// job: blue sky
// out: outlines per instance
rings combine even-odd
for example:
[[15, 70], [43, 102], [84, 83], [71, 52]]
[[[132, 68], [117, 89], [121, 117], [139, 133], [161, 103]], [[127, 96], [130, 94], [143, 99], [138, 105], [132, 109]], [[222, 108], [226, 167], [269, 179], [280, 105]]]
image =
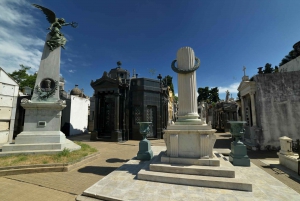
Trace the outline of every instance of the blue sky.
[[[58, 18], [62, 17], [68, 22], [76, 21], [80, 25], [75, 29], [69, 26], [63, 27], [62, 31], [67, 39], [66, 50], [62, 50], [61, 61], [61, 73], [66, 81], [66, 91], [71, 90], [75, 84], [84, 89], [85, 94], [92, 96], [93, 90], [90, 86], [90, 82], [101, 77], [104, 72], [116, 67], [116, 61], [122, 61], [122, 67], [130, 71], [131, 75], [134, 68], [140, 77], [146, 77], [155, 79], [159, 73], [163, 76], [172, 75], [176, 93], [177, 91], [177, 76], [171, 69], [171, 63], [176, 57], [176, 53], [179, 48], [186, 46], [193, 48], [196, 55], [201, 61], [200, 67], [197, 71], [197, 87], [219, 87], [220, 98], [224, 99], [227, 88], [236, 98], [237, 88], [243, 75], [242, 67], [246, 65], [246, 74], [251, 77], [257, 73], [257, 68], [271, 62], [273, 67], [279, 64], [281, 60], [292, 48], [293, 44], [300, 40], [299, 10], [300, 1], [296, 0], [218, 0], [210, 1], [198, 0], [192, 1], [174, 0], [156, 1], [140, 0], [50, 0], [35, 0], [34, 2], [25, 0], [0, 0], [0, 66], [9, 73], [18, 69], [20, 64], [32, 67], [32, 73], [38, 70], [44, 43], [49, 25], [43, 13], [39, 9], [32, 7], [31, 3], [39, 4], [54, 11]], [[155, 69], [155, 74], [151, 73]]]

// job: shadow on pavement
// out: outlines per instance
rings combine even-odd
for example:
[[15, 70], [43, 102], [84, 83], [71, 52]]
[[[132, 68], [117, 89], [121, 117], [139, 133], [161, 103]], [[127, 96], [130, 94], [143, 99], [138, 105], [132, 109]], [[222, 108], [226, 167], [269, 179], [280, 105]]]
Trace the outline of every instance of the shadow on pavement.
[[78, 172], [83, 173], [90, 173], [98, 175], [105, 176], [109, 174], [118, 168], [116, 167], [107, 167], [91, 166], [85, 166], [85, 167], [78, 169]]
[[248, 149], [247, 154], [251, 159], [261, 159], [270, 158], [274, 158], [278, 159], [277, 152], [279, 151], [255, 151], [249, 150]]
[[111, 163], [118, 163], [127, 162], [130, 160], [126, 159], [127, 160], [116, 158], [109, 158], [111, 159], [107, 159], [106, 162]]

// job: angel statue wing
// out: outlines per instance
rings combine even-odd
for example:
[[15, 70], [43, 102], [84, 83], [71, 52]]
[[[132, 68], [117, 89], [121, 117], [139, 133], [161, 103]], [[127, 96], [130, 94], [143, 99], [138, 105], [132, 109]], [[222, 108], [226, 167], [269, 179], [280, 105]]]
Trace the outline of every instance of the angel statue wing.
[[32, 4], [33, 6], [39, 9], [45, 14], [47, 19], [50, 24], [54, 24], [52, 23], [56, 22], [56, 16], [54, 12], [49, 9], [42, 6], [36, 4]]

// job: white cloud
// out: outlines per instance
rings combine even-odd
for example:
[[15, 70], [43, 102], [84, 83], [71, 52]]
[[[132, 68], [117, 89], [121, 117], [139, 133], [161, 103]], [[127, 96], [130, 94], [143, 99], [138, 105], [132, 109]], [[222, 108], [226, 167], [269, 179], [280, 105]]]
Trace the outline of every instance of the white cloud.
[[0, 3], [0, 12], [1, 14], [0, 21], [4, 22], [11, 25], [22, 26], [24, 26], [33, 25], [35, 20], [34, 19], [30, 14], [26, 13], [25, 9], [26, 9], [30, 6], [32, 6], [29, 3], [24, 0], [1, 0]]
[[37, 29], [36, 27], [35, 20], [33, 16], [29, 14], [31, 5], [30, 3], [23, 0], [1, 0], [0, 5], [0, 65], [3, 69], [9, 73], [20, 68], [19, 65], [22, 64], [31, 67], [30, 73], [34, 73], [38, 70], [42, 53], [41, 51], [44, 44], [44, 40], [39, 38], [30, 32]]
[[69, 70], [68, 71], [68, 72], [73, 73], [75, 73], [76, 70], [71, 70], [73, 69]]
[[68, 59], [68, 61], [72, 62], [72, 59]]
[[236, 93], [238, 92], [237, 89], [240, 83], [238, 82], [231, 84], [228, 86], [220, 86], [218, 87], [219, 91], [219, 94], [223, 94], [223, 93], [225, 94], [227, 90], [231, 93]]

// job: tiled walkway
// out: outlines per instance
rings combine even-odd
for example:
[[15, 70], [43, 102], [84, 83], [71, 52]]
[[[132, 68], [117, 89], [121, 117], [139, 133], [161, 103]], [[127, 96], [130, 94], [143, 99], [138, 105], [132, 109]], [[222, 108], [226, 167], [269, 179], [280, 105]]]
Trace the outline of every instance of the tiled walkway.
[[[170, 201], [177, 200], [189, 201], [194, 200], [245, 200], [258, 201], [262, 200], [295, 201], [300, 200], [300, 195], [298, 193], [253, 164], [249, 167], [244, 167], [232, 166], [231, 163], [227, 161], [221, 162], [221, 166], [231, 166], [231, 168], [235, 170], [237, 178], [243, 179], [252, 184], [253, 191], [251, 192], [221, 189], [189, 186], [153, 182], [138, 180], [136, 179], [136, 175], [141, 168], [146, 168], [149, 162], [141, 162], [137, 160], [131, 160], [86, 190], [84, 191], [84, 195], [91, 196], [102, 199], [104, 198], [108, 199], [112, 198], [118, 200], [138, 200], [142, 201], [147, 200], [156, 201], [166, 200]], [[165, 147], [159, 147], [157, 146], [152, 148], [155, 155], [158, 155], [160, 152], [165, 150]], [[84, 197], [78, 200], [85, 201]]]
[[[80, 135], [69, 139], [82, 141], [98, 149], [100, 153], [99, 158], [83, 166], [68, 172], [39, 173], [33, 174], [28, 174], [0, 177], [0, 200], [7, 201], [46, 201], [61, 200], [74, 201], [75, 197], [107, 175], [133, 158], [136, 154], [138, 150], [138, 141], [129, 141], [124, 143], [106, 142], [89, 142], [89, 135]], [[265, 168], [261, 167], [260, 159], [269, 159], [262, 156], [250, 160], [258, 166], [257, 171], [266, 171], [277, 179], [282, 180], [288, 185], [290, 184], [294, 189], [295, 186], [300, 187], [299, 181], [290, 178], [284, 175], [278, 175], [270, 168]], [[163, 140], [152, 140], [151, 142], [153, 146], [164, 146]], [[155, 184], [152, 186], [146, 186], [151, 190], [160, 188], [156, 188], [162, 184]], [[183, 187], [192, 190], [199, 187]], [[211, 193], [212, 189], [205, 189], [206, 193]], [[228, 192], [228, 190], [219, 190], [223, 192]], [[210, 196], [214, 199], [214, 194]], [[272, 185], [271, 181], [268, 185]], [[277, 190], [280, 191], [281, 187]], [[274, 179], [272, 176], [270, 179]], [[294, 199], [289, 199], [290, 201]]]

